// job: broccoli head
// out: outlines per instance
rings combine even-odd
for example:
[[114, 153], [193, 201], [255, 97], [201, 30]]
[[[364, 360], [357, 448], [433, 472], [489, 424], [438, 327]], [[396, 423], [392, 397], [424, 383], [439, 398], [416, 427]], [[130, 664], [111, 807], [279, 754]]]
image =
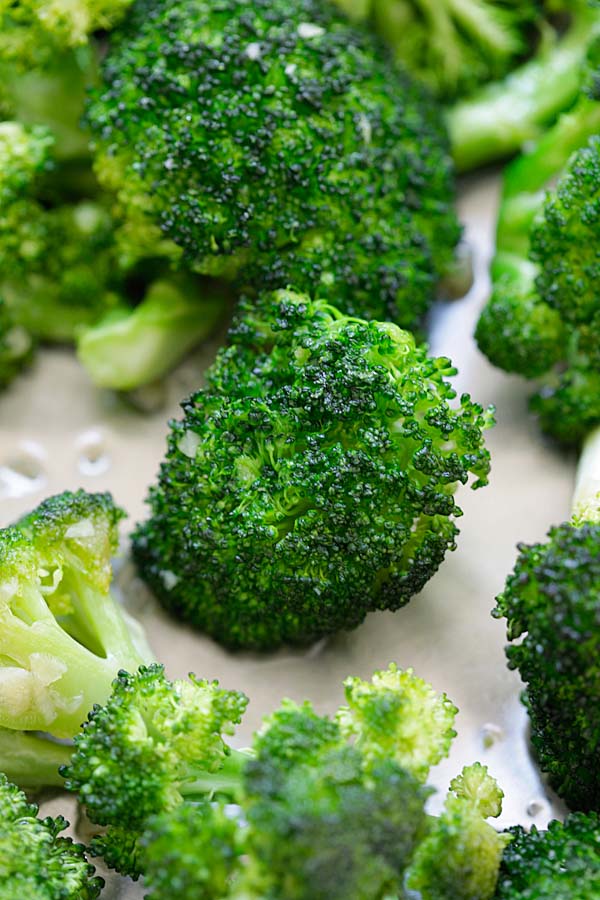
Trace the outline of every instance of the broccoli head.
[[[246, 697], [192, 677], [187, 681], [167, 681], [161, 666], [153, 665], [132, 676], [121, 672], [108, 703], [91, 711], [70, 764], [63, 769], [68, 789], [77, 791], [92, 820], [110, 826], [91, 846], [111, 866], [136, 877], [142, 873], [152, 900], [166, 900], [175, 889], [184, 898], [284, 897], [296, 900], [355, 897], [359, 900], [380, 900], [401, 894], [404, 875], [422, 841], [428, 840], [437, 820], [427, 816], [423, 807], [432, 790], [425, 784], [431, 767], [448, 754], [456, 710], [445, 695], [436, 693], [410, 670], [403, 672], [392, 665], [366, 682], [351, 677], [346, 683], [347, 704], [332, 719], [317, 714], [308, 701], [300, 705], [288, 700], [264, 722], [248, 750], [232, 750], [224, 740], [245, 709]], [[475, 769], [457, 780], [456, 793], [467, 798], [462, 851], [483, 857], [484, 817], [498, 813], [501, 795], [486, 774]], [[460, 851], [453, 847], [447, 865], [455, 872]], [[492, 891], [485, 889], [477, 900], [489, 900]], [[435, 895], [447, 900], [454, 896], [450, 891]], [[479, 831], [473, 824], [479, 814]]]
[[138, 647], [128, 628], [123, 614], [110, 594], [111, 568], [110, 558], [117, 548], [117, 525], [123, 514], [108, 494], [66, 493], [47, 499], [20, 522], [0, 530], [0, 727], [30, 731], [40, 730], [60, 738], [72, 736], [94, 703], [103, 701], [109, 694], [113, 678], [122, 666], [135, 670], [148, 651]]
[[531, 741], [542, 769], [548, 773], [552, 785], [572, 809], [600, 809], [600, 780], [597, 764], [597, 735], [600, 728], [600, 674], [597, 667], [600, 644], [597, 623], [599, 613], [598, 594], [600, 583], [600, 524], [589, 520], [577, 525], [565, 523], [551, 529], [546, 544], [520, 545], [516, 565], [497, 601], [494, 617], [506, 617], [510, 644], [506, 650], [509, 667], [518, 670], [526, 686], [523, 695], [531, 723]]
[[324, 296], [347, 312], [371, 318], [390, 318], [407, 327], [415, 325], [428, 306], [438, 274], [450, 264], [459, 232], [452, 207], [453, 191], [446, 139], [437, 105], [415, 84], [394, 67], [375, 38], [348, 23], [334, 8], [315, 0], [256, 0], [250, 16], [245, 0], [138, 0], [122, 28], [114, 32], [103, 68], [103, 85], [93, 92], [88, 117], [98, 145], [97, 173], [116, 192], [136, 234], [147, 220], [146, 241], [164, 242], [165, 237], [183, 251], [187, 263], [202, 273], [233, 277], [271, 290], [289, 285]]
[[271, 648], [283, 642], [305, 644], [338, 630], [356, 627], [371, 609], [398, 609], [425, 585], [456, 540], [456, 486], [475, 476], [474, 488], [486, 483], [490, 460], [482, 439], [492, 417], [465, 395], [454, 405], [455, 393], [445, 378], [455, 373], [448, 359], [431, 359], [412, 337], [391, 324], [347, 318], [330, 305], [286, 290], [263, 296], [257, 304], [247, 304], [232, 333], [232, 342], [207, 373], [208, 386], [184, 402], [184, 419], [173, 424], [158, 484], [150, 491], [151, 518], [135, 530], [133, 551], [140, 571], [166, 608], [231, 647]]
[[29, 364], [33, 356], [34, 350], [34, 343], [31, 336], [24, 327], [16, 322], [14, 315], [2, 298], [0, 296], [0, 389], [9, 384], [20, 371]]
[[24, 794], [0, 773], [0, 900], [93, 900], [99, 896], [104, 883], [102, 879], [94, 876], [94, 868], [85, 860], [84, 847], [59, 834], [69, 825], [62, 817], [39, 819], [37, 806], [28, 802]]
[[569, 816], [564, 823], [552, 821], [546, 831], [539, 831], [534, 825], [529, 833], [520, 826], [509, 830], [512, 839], [504, 853], [495, 900], [590, 900], [600, 893], [600, 822], [596, 814], [575, 813]]

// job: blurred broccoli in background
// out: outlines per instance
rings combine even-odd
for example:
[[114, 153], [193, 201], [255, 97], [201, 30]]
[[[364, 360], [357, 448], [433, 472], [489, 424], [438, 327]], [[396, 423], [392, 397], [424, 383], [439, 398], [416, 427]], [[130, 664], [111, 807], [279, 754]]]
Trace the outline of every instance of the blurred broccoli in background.
[[[589, 47], [600, 34], [600, 5], [594, 0], [558, 0], [544, 5], [548, 13], [565, 13], [556, 20], [551, 17], [541, 29], [542, 36], [532, 57], [500, 79], [483, 86], [471, 96], [460, 100], [448, 110], [447, 120], [455, 163], [459, 171], [466, 171], [488, 163], [508, 157], [526, 148], [529, 142], [536, 139], [576, 102], [586, 71], [586, 57]], [[530, 4], [519, 4], [519, 10], [528, 8]]]
[[487, 82], [499, 79], [525, 57], [546, 20], [543, 15], [553, 3], [541, 3], [535, 0], [401, 0], [335, 0], [353, 21], [366, 23], [373, 27], [389, 45], [400, 63], [432, 89], [436, 96], [448, 101], [470, 93]]
[[[440, 820], [427, 815], [423, 806], [432, 791], [426, 784], [430, 768], [447, 755], [454, 733], [455, 706], [410, 670], [404, 672], [391, 665], [368, 682], [352, 677], [345, 682], [346, 703], [333, 719], [318, 715], [309, 704], [286, 701], [266, 720], [247, 751], [231, 750], [222, 738], [243, 715], [245, 696], [199, 680], [168, 682], [160, 666], [142, 668], [136, 676], [120, 674], [107, 705], [94, 709], [77, 740], [72, 762], [63, 771], [68, 789], [77, 791], [92, 821], [109, 826], [91, 845], [108, 864], [135, 877], [141, 873], [152, 900], [167, 900], [175, 889], [181, 898], [285, 897], [294, 900], [345, 900], [349, 897], [377, 900], [402, 895], [405, 876], [417, 879], [423, 898], [489, 900], [493, 895], [501, 852], [507, 841], [484, 820], [499, 813], [502, 794], [483, 766], [468, 767], [454, 783], [447, 811]], [[437, 833], [439, 852], [435, 855], [425, 848]], [[439, 828], [450, 838], [439, 843]]]
[[598, 74], [600, 70], [600, 40], [596, 40], [589, 49], [585, 88], [572, 110], [563, 116], [527, 153], [512, 163], [505, 172], [498, 224], [496, 255], [492, 264], [493, 293], [478, 322], [475, 338], [492, 363], [530, 378], [543, 376], [543, 382], [532, 403], [544, 429], [564, 443], [577, 444], [600, 419], [598, 396], [600, 369], [595, 338], [598, 314], [594, 287], [599, 273], [600, 199], [600, 111]]
[[134, 531], [133, 551], [139, 570], [168, 610], [201, 628], [229, 647], [271, 648], [283, 642], [306, 644], [336, 631], [356, 627], [370, 610], [400, 608], [429, 581], [457, 537], [455, 518], [461, 514], [453, 494], [473, 474], [475, 488], [486, 485], [490, 458], [482, 439], [492, 417], [464, 394], [458, 403], [447, 379], [456, 373], [448, 359], [431, 359], [410, 335], [391, 324], [348, 318], [326, 303], [286, 290], [246, 303], [231, 334], [231, 346], [221, 352], [207, 375], [208, 386], [185, 401], [183, 421], [174, 422], [158, 484], [150, 490], [151, 517]]
[[438, 276], [450, 265], [459, 231], [452, 205], [454, 195], [447, 141], [437, 103], [391, 63], [379, 42], [319, 0], [256, 0], [251, 17], [243, 0], [160, 0], [138, 0], [122, 27], [113, 32], [102, 70], [103, 84], [93, 92], [88, 118], [97, 142], [96, 170], [101, 182], [116, 193], [128, 227], [123, 230], [125, 243], [159, 245], [162, 252], [182, 253], [188, 265], [197, 271], [236, 279], [247, 289], [285, 288], [288, 284], [330, 300], [346, 312], [369, 318], [387, 318], [413, 328], [430, 305]]

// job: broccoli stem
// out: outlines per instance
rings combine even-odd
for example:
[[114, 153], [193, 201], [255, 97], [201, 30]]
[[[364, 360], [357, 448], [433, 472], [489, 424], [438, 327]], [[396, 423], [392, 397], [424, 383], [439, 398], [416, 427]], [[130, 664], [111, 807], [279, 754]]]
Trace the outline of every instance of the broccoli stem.
[[575, 524], [582, 524], [583, 522], [600, 523], [600, 426], [590, 433], [585, 441], [578, 465], [572, 504], [572, 516]]
[[255, 756], [253, 749], [246, 748], [241, 750], [231, 749], [222, 766], [217, 772], [210, 772], [202, 773], [180, 786], [180, 791], [185, 800], [206, 799], [207, 795], [211, 797], [215, 795], [224, 795], [233, 802], [239, 802], [243, 797], [243, 771], [246, 763]]
[[132, 311], [116, 310], [80, 335], [78, 342], [78, 356], [96, 386], [120, 390], [131, 390], [163, 377], [195, 346], [210, 334], [226, 309], [222, 290], [212, 286], [205, 296], [199, 295], [198, 282], [187, 278], [177, 282], [162, 280], [153, 283], [141, 304]]
[[22, 788], [64, 787], [64, 780], [58, 770], [61, 765], [68, 765], [72, 757], [73, 747], [67, 744], [61, 744], [37, 735], [0, 728], [0, 769], [10, 781]]
[[574, 102], [580, 89], [584, 62], [590, 40], [600, 32], [600, 9], [587, 8], [587, 4], [577, 4], [572, 23], [565, 37], [548, 47], [542, 48], [536, 57], [513, 72], [505, 80], [487, 85], [472, 98], [457, 104], [449, 110], [447, 120], [455, 163], [459, 172], [465, 172], [484, 164], [509, 156], [519, 150], [525, 142], [536, 138], [543, 127], [550, 123]]

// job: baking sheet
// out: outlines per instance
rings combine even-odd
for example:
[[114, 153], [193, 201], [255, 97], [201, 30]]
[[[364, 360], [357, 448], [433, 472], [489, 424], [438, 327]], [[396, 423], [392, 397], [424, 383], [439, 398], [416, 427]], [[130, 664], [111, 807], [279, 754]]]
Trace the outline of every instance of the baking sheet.
[[[218, 678], [224, 686], [245, 690], [252, 702], [234, 743], [242, 746], [267, 712], [273, 710], [284, 696], [299, 700], [310, 698], [319, 712], [332, 713], [342, 700], [342, 680], [350, 674], [365, 677], [392, 661], [403, 667], [411, 666], [439, 690], [444, 690], [459, 708], [456, 739], [449, 759], [433, 770], [431, 782], [441, 791], [432, 805], [440, 804], [449, 781], [465, 764], [478, 760], [488, 765], [506, 792], [500, 826], [518, 823], [542, 827], [561, 810], [547, 792], [528, 753], [526, 715], [519, 702], [520, 677], [506, 669], [504, 658], [504, 624], [489, 617], [493, 601], [514, 561], [516, 542], [541, 540], [550, 525], [568, 516], [575, 459], [561, 453], [541, 436], [525, 405], [529, 386], [492, 368], [478, 351], [471, 337], [478, 312], [488, 293], [487, 267], [492, 250], [499, 178], [487, 174], [461, 183], [460, 212], [473, 253], [476, 281], [467, 298], [435, 307], [429, 340], [434, 354], [450, 356], [461, 371], [455, 382], [459, 392], [468, 390], [480, 403], [497, 407], [497, 427], [487, 435], [493, 462], [490, 486], [477, 492], [461, 489], [459, 502], [464, 511], [458, 547], [420, 596], [398, 613], [373, 613], [359, 629], [323, 642], [306, 652], [284, 651], [271, 655], [228, 654], [208, 639], [168, 619], [141, 584], [126, 557], [118, 564], [117, 585], [128, 607], [144, 621], [154, 651], [172, 677], [184, 677], [190, 670], [203, 677]], [[144, 415], [118, 396], [92, 387], [69, 349], [44, 350], [35, 367], [0, 397], [0, 525], [6, 525], [50, 494], [67, 489], [110, 490], [130, 515], [123, 534], [144, 514], [144, 498], [163, 455], [167, 418], [178, 414], [178, 402], [201, 383], [201, 374], [219, 346], [220, 334], [172, 375], [165, 386], [164, 407]], [[142, 887], [113, 877], [105, 895], [108, 900], [142, 898]], [[57, 797], [43, 805], [43, 813], [75, 812], [73, 801]]]

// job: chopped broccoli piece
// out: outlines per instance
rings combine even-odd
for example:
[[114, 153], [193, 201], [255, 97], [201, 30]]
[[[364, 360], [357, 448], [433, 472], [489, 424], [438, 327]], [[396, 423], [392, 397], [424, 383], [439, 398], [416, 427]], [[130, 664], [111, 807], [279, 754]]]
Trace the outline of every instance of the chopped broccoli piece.
[[415, 326], [429, 305], [437, 277], [450, 264], [459, 233], [452, 205], [453, 189], [446, 138], [439, 109], [428, 96], [393, 65], [375, 38], [354, 26], [321, 0], [255, 0], [250, 17], [246, 0], [138, 0], [122, 28], [114, 32], [103, 68], [103, 85], [93, 92], [88, 117], [98, 143], [97, 172], [102, 182], [116, 192], [138, 242], [146, 219], [146, 239], [156, 244], [167, 239], [182, 250], [189, 265], [205, 274], [239, 278], [242, 284], [274, 289], [290, 285], [327, 298], [346, 312], [372, 318], [390, 318], [407, 327]]
[[29, 731], [42, 730], [60, 738], [73, 736], [90, 707], [108, 697], [114, 676], [121, 667], [135, 669], [145, 659], [129, 633], [122, 613], [110, 594], [111, 567], [110, 556], [117, 550], [117, 525], [123, 514], [108, 494], [90, 494], [81, 491], [52, 496], [19, 522], [0, 531], [0, 727]]
[[597, 815], [576, 813], [569, 816], [564, 824], [558, 821], [551, 822], [546, 831], [539, 831], [534, 825], [529, 833], [519, 826], [508, 830], [513, 838], [504, 853], [495, 900], [590, 900], [600, 894], [600, 822]]
[[391, 324], [348, 318], [324, 302], [283, 290], [246, 305], [232, 332], [232, 346], [221, 352], [207, 375], [208, 385], [184, 403], [184, 420], [173, 423], [159, 482], [150, 492], [151, 518], [135, 530], [133, 552], [140, 571], [166, 608], [231, 647], [271, 648], [283, 642], [306, 644], [338, 630], [356, 627], [371, 609], [398, 609], [423, 587], [456, 542], [456, 486], [475, 475], [474, 488], [486, 484], [490, 458], [483, 445], [483, 432], [491, 423], [491, 415], [463, 394], [458, 404], [447, 378], [455, 373], [448, 359], [431, 359], [412, 337]]
[[503, 794], [485, 766], [476, 763], [463, 769], [462, 773], [452, 781], [444, 810], [439, 818], [432, 820], [430, 833], [420, 845], [408, 873], [407, 884], [413, 890], [418, 891], [422, 900], [490, 900], [494, 896], [502, 854], [510, 839], [509, 835], [498, 833], [485, 819], [500, 815]]
[[[161, 666], [143, 667], [135, 677], [121, 672], [108, 703], [91, 711], [70, 764], [63, 769], [68, 789], [77, 791], [92, 821], [111, 826], [91, 844], [110, 866], [136, 877], [143, 873], [150, 899], [164, 900], [176, 889], [181, 898], [287, 897], [293, 900], [348, 898], [379, 900], [402, 894], [403, 877], [419, 845], [436, 826], [426, 815], [423, 807], [431, 791], [425, 784], [430, 766], [447, 754], [455, 709], [444, 695], [439, 695], [409, 670], [403, 673], [394, 666], [375, 674], [371, 683], [349, 678], [346, 684], [349, 703], [332, 719], [316, 714], [309, 702], [299, 705], [288, 700], [266, 720], [247, 751], [232, 751], [223, 739], [245, 710], [246, 697], [192, 677], [189, 682], [166, 680]], [[476, 853], [491, 885], [491, 867], [481, 848], [491, 843], [483, 818], [498, 813], [501, 795], [482, 767], [474, 767], [452, 786], [462, 798], [464, 828]], [[460, 848], [453, 846], [447, 862], [456, 871]]]
[[554, 122], [561, 112], [569, 109], [575, 101], [581, 89], [586, 72], [586, 57], [589, 47], [600, 34], [600, 7], [585, 0], [573, 0], [565, 6], [572, 18], [565, 33], [542, 41], [534, 57], [507, 75], [505, 79], [485, 85], [471, 97], [458, 102], [449, 112], [447, 119], [455, 163], [460, 172], [515, 154], [528, 142], [537, 139], [543, 130]]
[[471, 93], [486, 82], [503, 77], [526, 53], [532, 37], [530, 31], [534, 25], [539, 29], [544, 26], [539, 3], [534, 0], [441, 0], [433, 3], [429, 0], [335, 0], [353, 20], [369, 23], [390, 46], [399, 62], [432, 89], [437, 96], [450, 100]]
[[85, 860], [84, 847], [59, 834], [69, 825], [62, 817], [39, 819], [37, 806], [28, 802], [24, 794], [0, 773], [0, 900], [93, 900], [98, 897], [104, 884], [103, 879], [94, 876], [94, 868]]
[[522, 697], [531, 721], [531, 741], [542, 770], [548, 774], [552, 786], [571, 808], [584, 811], [600, 809], [600, 777], [596, 763], [600, 715], [600, 680], [597, 675], [600, 638], [598, 632], [600, 569], [598, 549], [600, 545], [600, 484], [597, 476], [600, 453], [599, 432], [591, 435], [581, 460], [575, 497], [573, 520], [552, 528], [545, 543], [519, 546], [519, 557], [493, 612], [495, 618], [506, 617], [508, 638], [512, 642], [506, 649], [509, 668], [518, 669], [525, 686]]
[[77, 344], [78, 357], [96, 385], [119, 390], [128, 390], [162, 377], [191, 349], [208, 336], [226, 311], [225, 292], [221, 284], [203, 282], [191, 276], [175, 278], [157, 280], [150, 285], [142, 302], [133, 309], [121, 307], [79, 334]]

